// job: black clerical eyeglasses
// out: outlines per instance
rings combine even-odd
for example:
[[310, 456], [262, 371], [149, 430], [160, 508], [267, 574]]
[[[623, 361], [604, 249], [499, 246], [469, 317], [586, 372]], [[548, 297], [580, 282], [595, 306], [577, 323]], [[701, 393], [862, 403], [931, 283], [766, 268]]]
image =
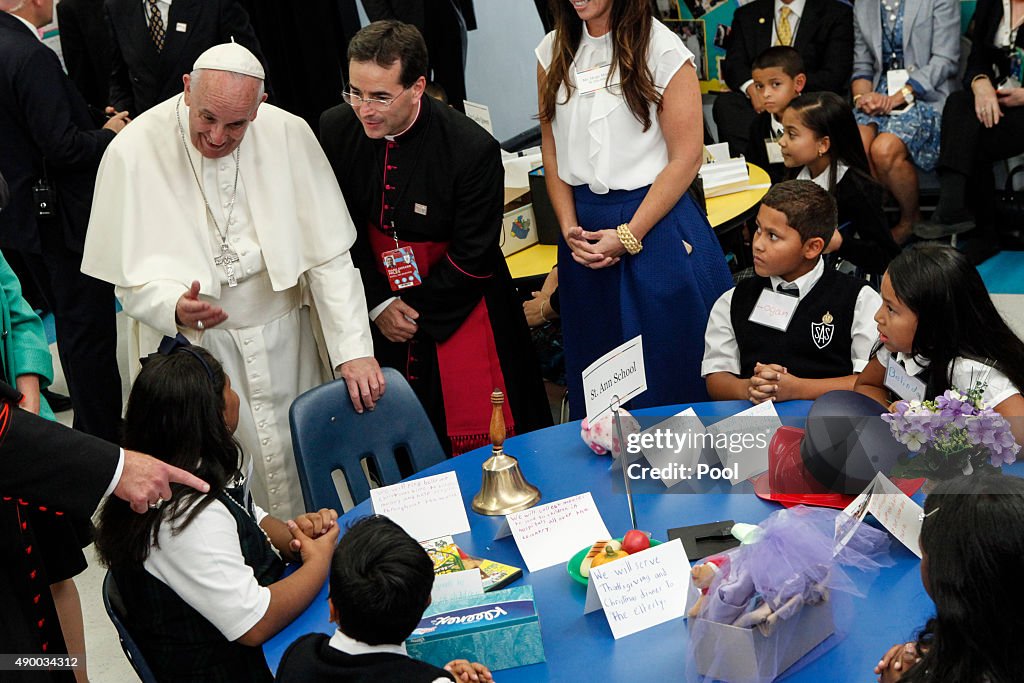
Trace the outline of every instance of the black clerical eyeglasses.
[[363, 97], [348, 91], [342, 91], [343, 101], [354, 108], [358, 108], [364, 104], [368, 105], [373, 109], [379, 111], [387, 109], [408, 90], [412, 86], [404, 88], [397, 96], [385, 98], [373, 98]]

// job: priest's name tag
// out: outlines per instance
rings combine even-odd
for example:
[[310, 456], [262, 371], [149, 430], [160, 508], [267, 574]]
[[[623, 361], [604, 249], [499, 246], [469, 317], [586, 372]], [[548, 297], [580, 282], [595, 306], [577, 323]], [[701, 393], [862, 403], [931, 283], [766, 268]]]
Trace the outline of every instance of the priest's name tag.
[[638, 336], [607, 353], [590, 365], [582, 374], [587, 419], [592, 424], [600, 415], [609, 410], [614, 400], [622, 404], [647, 390], [642, 343], [642, 336]]
[[608, 81], [611, 65], [606, 65], [595, 67], [582, 71], [576, 71], [576, 85], [580, 95], [585, 95], [593, 93], [608, 86]]
[[799, 298], [774, 291], [770, 289], [763, 289], [748, 319], [751, 322], [785, 332], [799, 303]]
[[422, 280], [418, 270], [413, 249], [409, 247], [402, 247], [394, 250], [387, 251], [382, 254], [383, 265], [392, 291], [397, 291], [422, 284]]
[[919, 379], [910, 375], [894, 356], [890, 356], [886, 369], [885, 386], [891, 390], [903, 399], [909, 401], [915, 400], [920, 401], [924, 400], [926, 388], [925, 383]]
[[584, 613], [603, 608], [614, 638], [620, 638], [685, 615], [692, 594], [689, 590], [691, 569], [680, 539], [668, 542], [591, 569]]

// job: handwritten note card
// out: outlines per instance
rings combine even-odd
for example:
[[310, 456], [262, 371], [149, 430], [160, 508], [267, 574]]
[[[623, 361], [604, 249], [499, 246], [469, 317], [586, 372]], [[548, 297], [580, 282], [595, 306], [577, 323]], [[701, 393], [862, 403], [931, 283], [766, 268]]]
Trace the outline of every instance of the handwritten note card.
[[733, 485], [768, 470], [768, 446], [775, 433], [781, 425], [774, 403], [769, 400], [707, 427], [708, 433], [713, 434], [715, 449], [724, 467], [730, 470]]
[[582, 374], [587, 421], [592, 424], [597, 418], [610, 409], [613, 399], [617, 397], [619, 403], [624, 403], [647, 390], [643, 351], [642, 336], [637, 336], [605, 354], [585, 369]]
[[614, 637], [620, 638], [685, 615], [692, 593], [689, 589], [691, 568], [680, 540], [676, 539], [590, 570], [585, 614], [602, 607]]
[[[919, 557], [922, 557], [919, 542], [923, 509], [902, 491], [880, 471], [868, 486], [843, 512], [850, 518], [862, 519], [869, 512], [898, 540]], [[841, 519], [836, 521], [840, 544], [845, 544], [850, 538], [855, 527], [845, 531], [838, 529]]]
[[707, 436], [703, 423], [691, 407], [642, 432], [637, 440], [641, 449], [651, 466], [665, 472], [680, 473], [678, 477], [662, 476], [660, 480], [667, 487], [671, 487], [678, 483], [687, 472], [693, 473], [704, 451], [704, 444], [713, 442]]
[[431, 599], [435, 602], [472, 595], [482, 595], [484, 591], [481, 578], [480, 570], [475, 568], [457, 572], [445, 573], [436, 575], [431, 593]]
[[469, 531], [470, 527], [457, 477], [454, 471], [370, 490], [374, 512], [389, 517], [417, 540], [425, 540]]
[[[507, 515], [506, 523], [530, 572], [534, 572], [552, 566], [564, 563], [583, 547], [596, 541], [610, 539], [611, 535], [601, 517], [590, 492], [575, 496]], [[504, 524], [497, 537], [505, 535]]]
[[466, 116], [477, 123], [489, 133], [493, 135], [493, 129], [491, 116], [487, 105], [464, 100], [463, 103]]

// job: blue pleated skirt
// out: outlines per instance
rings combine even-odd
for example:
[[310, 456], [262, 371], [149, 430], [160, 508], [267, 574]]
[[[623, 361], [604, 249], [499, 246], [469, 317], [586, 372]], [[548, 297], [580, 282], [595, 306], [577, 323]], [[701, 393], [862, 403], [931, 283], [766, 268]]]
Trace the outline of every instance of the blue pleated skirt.
[[[648, 390], [629, 404], [632, 408], [704, 401], [708, 399], [701, 373], [705, 330], [710, 311], [719, 296], [734, 285], [719, 243], [707, 219], [688, 192], [643, 239], [643, 251], [635, 256], [624, 255], [616, 266], [592, 270], [574, 262], [565, 240], [560, 240], [558, 253], [560, 302], [571, 415], [574, 420], [585, 416], [581, 374], [593, 361], [627, 340], [642, 334]], [[583, 185], [574, 188], [577, 217], [582, 228], [592, 231], [615, 227], [632, 219], [650, 187], [633, 190], [614, 190], [599, 196]]]

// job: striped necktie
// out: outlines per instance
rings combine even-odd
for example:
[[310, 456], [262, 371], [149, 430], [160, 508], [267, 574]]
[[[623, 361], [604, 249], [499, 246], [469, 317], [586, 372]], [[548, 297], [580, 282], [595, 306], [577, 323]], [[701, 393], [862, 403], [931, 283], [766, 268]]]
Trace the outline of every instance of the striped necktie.
[[792, 29], [789, 18], [793, 11], [789, 7], [784, 5], [780, 10], [780, 19], [777, 28], [777, 43], [781, 46], [791, 46], [792, 40]]
[[164, 46], [166, 34], [163, 18], [160, 10], [157, 4], [157, 0], [147, 0], [149, 15], [149, 33], [158, 52], [161, 52]]

